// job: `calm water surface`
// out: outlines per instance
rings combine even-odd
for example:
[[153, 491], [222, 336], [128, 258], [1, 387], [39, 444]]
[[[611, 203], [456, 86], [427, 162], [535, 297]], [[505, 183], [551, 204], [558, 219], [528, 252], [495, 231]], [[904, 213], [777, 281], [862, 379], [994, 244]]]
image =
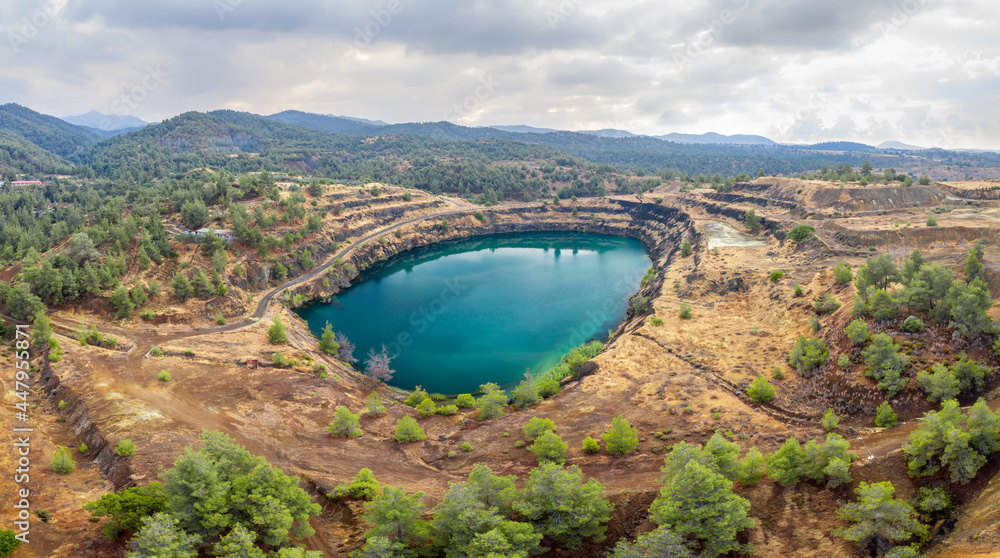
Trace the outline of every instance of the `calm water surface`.
[[553, 365], [571, 348], [595, 337], [602, 337], [625, 318], [628, 296], [637, 291], [644, 272], [651, 264], [643, 245], [634, 239], [579, 233], [529, 233], [478, 238], [413, 250], [366, 271], [355, 285], [334, 297], [331, 304], [316, 303], [298, 310], [318, 338], [327, 320], [356, 344], [360, 367], [370, 349], [386, 345], [395, 357], [391, 366], [397, 371], [389, 384], [409, 390], [419, 384], [429, 391], [450, 394], [475, 392], [481, 383], [515, 384], [527, 370], [537, 374]]

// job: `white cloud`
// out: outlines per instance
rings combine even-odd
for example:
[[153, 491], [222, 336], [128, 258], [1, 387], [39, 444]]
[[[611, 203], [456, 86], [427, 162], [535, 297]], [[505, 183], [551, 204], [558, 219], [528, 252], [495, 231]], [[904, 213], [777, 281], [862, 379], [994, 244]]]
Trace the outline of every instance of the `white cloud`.
[[[109, 107], [143, 82], [150, 66], [164, 68], [170, 77], [138, 103], [132, 114], [154, 121], [189, 110], [229, 108], [267, 114], [287, 109], [362, 116], [398, 122], [439, 120], [446, 115], [465, 125], [517, 123], [556, 128], [625, 128], [638, 133], [703, 132], [771, 134], [778, 141], [801, 142], [837, 139], [875, 143], [890, 139], [932, 146], [946, 137], [956, 147], [1000, 147], [1000, 122], [995, 108], [1000, 100], [1000, 49], [991, 23], [1000, 19], [1000, 4], [985, 0], [934, 3], [923, 0], [850, 0], [836, 4], [797, 0], [612, 1], [608, 0], [443, 0], [433, 3], [410, 0], [257, 2], [221, 0], [234, 8], [220, 18], [210, 0], [179, 0], [157, 3], [124, 0], [60, 0], [57, 11], [15, 50], [0, 43], [0, 96], [57, 116]], [[20, 37], [45, 2], [16, 0], [0, 4], [0, 39]], [[486, 96], [477, 95], [477, 88], [487, 76], [498, 85]], [[472, 108], [455, 113], [456, 104]]]

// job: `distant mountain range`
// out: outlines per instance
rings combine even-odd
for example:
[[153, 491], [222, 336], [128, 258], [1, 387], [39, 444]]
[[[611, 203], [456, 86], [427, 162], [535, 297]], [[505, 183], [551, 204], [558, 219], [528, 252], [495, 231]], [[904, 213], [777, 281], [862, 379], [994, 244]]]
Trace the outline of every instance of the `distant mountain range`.
[[723, 144], [746, 145], [776, 145], [776, 142], [765, 137], [757, 135], [746, 135], [738, 134], [729, 136], [711, 132], [701, 134], [687, 134], [673, 133], [665, 135], [653, 136], [660, 139], [677, 143], [700, 144]]
[[109, 115], [101, 113], [95, 110], [92, 110], [82, 115], [60, 117], [61, 120], [76, 125], [103, 131], [107, 132], [128, 129], [137, 129], [150, 124], [132, 115]]
[[876, 147], [880, 149], [889, 149], [912, 150], [923, 150], [928, 148], [907, 144], [902, 142], [896, 141], [885, 141], [880, 144]]
[[[123, 128], [111, 130], [78, 125], [14, 104], [0, 105], [0, 172], [60, 174], [74, 173], [74, 167], [88, 167], [98, 176], [130, 176], [140, 180], [193, 168], [222, 168], [236, 172], [265, 167], [276, 171], [287, 170], [342, 179], [403, 179], [422, 184], [476, 184], [486, 172], [504, 184], [513, 180], [495, 173], [515, 172], [514, 167], [489, 168], [462, 166], [476, 160], [551, 162], [572, 167], [589, 161], [601, 172], [625, 171], [651, 175], [667, 169], [679, 173], [732, 176], [739, 173], [794, 174], [844, 162], [857, 166], [868, 160], [876, 167], [906, 167], [926, 158], [928, 164], [967, 164], [1000, 168], [1000, 154], [984, 152], [934, 150], [901, 152], [900, 143], [888, 143], [884, 149], [853, 142], [828, 142], [812, 145], [778, 144], [762, 136], [707, 134], [671, 134], [655, 137], [615, 129], [566, 131], [520, 125], [469, 127], [444, 121], [391, 124], [382, 121], [290, 110], [266, 116], [229, 110], [190, 112], [136, 129]], [[105, 128], [136, 123], [130, 120], [110, 119], [95, 111], [81, 116], [83, 122]], [[414, 170], [410, 175], [397, 174], [408, 167]], [[409, 161], [413, 167], [392, 162]], [[456, 163], [461, 169], [445, 169]]]

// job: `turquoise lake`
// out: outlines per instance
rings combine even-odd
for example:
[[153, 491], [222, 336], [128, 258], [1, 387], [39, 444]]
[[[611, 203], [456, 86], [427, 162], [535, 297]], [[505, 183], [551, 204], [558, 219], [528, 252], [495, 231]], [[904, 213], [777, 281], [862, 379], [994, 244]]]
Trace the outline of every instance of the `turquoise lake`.
[[369, 349], [387, 345], [395, 374], [389, 384], [407, 390], [421, 384], [425, 390], [452, 395], [477, 392], [479, 385], [491, 381], [507, 387], [521, 380], [527, 370], [534, 374], [548, 369], [572, 348], [593, 338], [603, 338], [624, 320], [629, 296], [639, 289], [642, 276], [652, 264], [642, 243], [635, 239], [580, 233], [530, 233], [482, 237], [411, 250], [363, 273], [353, 286], [334, 297], [331, 303], [315, 303], [297, 310], [318, 338], [328, 320], [336, 332], [343, 332], [356, 346], [357, 366], [362, 369]]

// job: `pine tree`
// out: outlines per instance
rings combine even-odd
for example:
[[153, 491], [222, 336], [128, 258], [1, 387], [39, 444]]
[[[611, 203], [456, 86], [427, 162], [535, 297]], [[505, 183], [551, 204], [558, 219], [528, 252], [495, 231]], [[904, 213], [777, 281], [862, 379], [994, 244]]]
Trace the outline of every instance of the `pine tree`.
[[696, 558], [694, 553], [687, 547], [687, 541], [669, 526], [662, 526], [651, 532], [639, 535], [633, 544], [621, 538], [608, 558]]
[[377, 392], [373, 391], [368, 397], [366, 401], [366, 410], [369, 417], [378, 417], [384, 415], [386, 412], [386, 408], [381, 397]]
[[226, 557], [241, 558], [265, 558], [264, 552], [257, 547], [255, 543], [255, 534], [250, 531], [242, 524], [237, 524], [229, 533], [221, 537], [218, 543], [214, 545], [213, 552], [217, 555]]
[[844, 504], [837, 511], [837, 516], [855, 524], [847, 528], [835, 530], [836, 534], [850, 541], [856, 541], [866, 548], [873, 539], [881, 547], [892, 543], [905, 541], [914, 535], [920, 536], [927, 529], [913, 518], [914, 511], [911, 505], [904, 501], [893, 498], [894, 488], [891, 482], [868, 483], [862, 481], [856, 490], [857, 502]]
[[138, 531], [131, 541], [132, 550], [126, 553], [126, 558], [168, 557], [175, 558], [195, 558], [198, 554], [197, 546], [201, 541], [200, 537], [189, 534], [182, 529], [177, 519], [171, 514], [161, 512], [144, 519], [142, 528]]
[[821, 426], [826, 430], [833, 430], [839, 427], [839, 419], [833, 409], [830, 407], [821, 420]]
[[424, 440], [426, 439], [426, 434], [413, 417], [405, 416], [398, 420], [394, 439], [399, 444]]
[[888, 402], [884, 401], [877, 407], [876, 411], [875, 426], [883, 428], [891, 428], [898, 423], [898, 419], [897, 415], [893, 410], [891, 406]]
[[737, 479], [743, 486], [749, 486], [757, 483], [763, 476], [765, 472], [765, 462], [764, 457], [756, 447], [752, 447], [739, 462], [739, 466]]
[[612, 424], [608, 431], [602, 434], [606, 450], [613, 455], [626, 455], [634, 452], [638, 444], [637, 428], [633, 427], [621, 414], [612, 419]]
[[215, 289], [205, 272], [203, 270], [199, 270], [192, 284], [198, 295], [202, 298], [211, 298], [215, 293]]
[[703, 451], [714, 459], [717, 471], [730, 480], [735, 480], [738, 476], [740, 467], [738, 460], [740, 452], [739, 445], [734, 442], [727, 441], [718, 431], [706, 443]]
[[351, 413], [347, 407], [343, 406], [338, 406], [333, 420], [326, 430], [334, 437], [344, 437], [353, 438], [363, 435], [359, 423], [359, 419], [362, 413]]
[[767, 378], [762, 375], [756, 378], [747, 389], [747, 394], [751, 401], [758, 404], [762, 404], [770, 402], [775, 396], [775, 388], [771, 386]]
[[653, 523], [672, 525], [680, 536], [690, 535], [702, 541], [704, 545], [700, 557], [711, 558], [733, 551], [745, 550], [736, 539], [738, 533], [755, 525], [748, 515], [751, 502], [732, 493], [732, 482], [718, 473], [696, 461], [692, 460], [662, 489], [659, 496], [650, 507], [650, 519]]
[[534, 453], [539, 464], [550, 462], [560, 464], [565, 463], [565, 457], [568, 445], [562, 441], [558, 435], [551, 431], [544, 431], [528, 449]]
[[783, 486], [789, 486], [799, 482], [799, 473], [802, 456], [801, 447], [797, 439], [793, 438], [788, 438], [783, 446], [773, 454], [768, 455], [765, 459], [768, 476]]
[[982, 455], [988, 456], [1000, 451], [1000, 416], [990, 410], [984, 400], [980, 398], [972, 407], [969, 413], [967, 424], [970, 436], [969, 445]]
[[477, 405], [479, 409], [479, 419], [482, 420], [503, 416], [505, 407], [508, 405], [508, 399], [506, 393], [496, 384], [490, 383], [479, 386], [483, 394], [477, 401]]
[[285, 325], [284, 325], [279, 316], [274, 316], [272, 323], [268, 330], [268, 335], [269, 343], [275, 345], [281, 345], [288, 344], [288, 339]]
[[59, 446], [56, 449], [50, 465], [53, 471], [59, 474], [67, 474], [72, 472], [75, 468], [71, 454], [68, 448], [64, 446]]
[[119, 318], [126, 318], [132, 315], [135, 306], [131, 299], [127, 290], [124, 286], [119, 286], [114, 292], [111, 298], [111, 304], [116, 309], [116, 313]]
[[545, 432], [550, 431], [556, 431], [556, 424], [551, 419], [535, 417], [532, 417], [522, 429], [525, 441], [532, 441]]
[[193, 287], [184, 275], [179, 272], [172, 277], [171, 285], [174, 295], [182, 302], [186, 301], [193, 295], [194, 291]]
[[407, 494], [402, 486], [396, 487], [384, 486], [381, 493], [374, 497], [365, 507], [363, 518], [365, 522], [373, 526], [365, 535], [369, 540], [373, 537], [385, 537], [392, 541], [397, 541], [409, 545], [420, 542], [427, 538], [429, 531], [429, 527], [426, 521], [422, 520], [421, 516], [425, 506], [422, 501], [424, 493], [418, 492], [411, 494]]
[[337, 354], [339, 350], [339, 345], [334, 341], [335, 337], [331, 323], [327, 321], [319, 342], [319, 348], [324, 352], [331, 355]]
[[603, 495], [604, 486], [593, 478], [583, 483], [583, 473], [575, 466], [565, 469], [554, 463], [544, 463], [532, 470], [523, 490], [519, 494], [513, 506], [515, 512], [535, 525], [536, 531], [570, 549], [578, 548], [585, 538], [592, 537], [595, 542], [603, 541], [605, 529], [613, 507]]

